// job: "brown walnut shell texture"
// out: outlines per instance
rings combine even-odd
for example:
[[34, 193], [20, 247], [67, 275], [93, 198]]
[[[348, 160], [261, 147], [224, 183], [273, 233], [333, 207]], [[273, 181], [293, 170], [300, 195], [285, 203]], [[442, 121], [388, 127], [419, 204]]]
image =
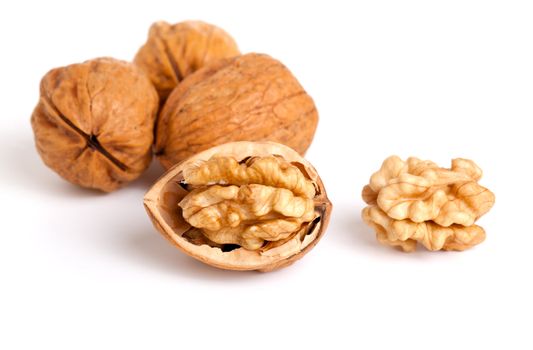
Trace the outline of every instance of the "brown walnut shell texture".
[[161, 21], [151, 25], [147, 41], [139, 50], [134, 59], [135, 63], [149, 75], [150, 79], [156, 88], [162, 103], [166, 99], [173, 89], [187, 76], [210, 62], [225, 58], [236, 56], [240, 54], [238, 47], [233, 38], [222, 29], [210, 24], [199, 21], [188, 21], [172, 24]]
[[251, 53], [231, 59], [222, 60], [207, 66], [190, 75], [172, 92], [159, 116], [156, 131], [155, 151], [162, 165], [167, 168], [199, 152], [219, 144], [237, 141], [271, 141], [281, 143], [290, 147], [303, 155], [311, 143], [318, 123], [318, 115], [314, 102], [287, 68], [280, 62], [267, 55]]
[[[323, 184], [315, 169], [295, 151], [281, 144], [270, 142], [242, 142], [229, 143], [211, 148], [189, 158], [173, 167], [162, 176], [145, 195], [144, 204], [148, 214], [157, 230], [167, 239], [178, 248], [187, 254], [205, 263], [222, 269], [239, 270], [257, 270], [265, 272], [288, 266], [302, 257], [316, 245], [323, 235], [329, 222], [332, 206], [328, 198]], [[273, 155], [280, 157], [298, 167], [314, 185], [316, 189], [314, 200], [316, 204], [315, 209], [316, 218], [306, 228], [304, 237], [297, 235], [290, 239], [275, 243], [270, 250], [248, 250], [241, 247], [228, 251], [221, 247], [208, 244], [204, 238], [199, 242], [187, 235], [193, 229], [184, 218], [179, 203], [190, 193], [183, 184], [184, 172], [192, 166], [210, 159], [214, 156], [232, 157], [239, 161], [245, 161], [251, 157], [267, 157]]]
[[39, 102], [33, 112], [31, 119], [37, 149], [45, 164], [65, 179], [77, 185], [109, 192], [138, 177], [149, 165], [152, 157], [153, 129], [158, 106], [158, 98], [155, 90], [145, 74], [132, 64], [110, 58], [98, 58], [81, 63], [53, 69], [46, 74], [41, 81]]

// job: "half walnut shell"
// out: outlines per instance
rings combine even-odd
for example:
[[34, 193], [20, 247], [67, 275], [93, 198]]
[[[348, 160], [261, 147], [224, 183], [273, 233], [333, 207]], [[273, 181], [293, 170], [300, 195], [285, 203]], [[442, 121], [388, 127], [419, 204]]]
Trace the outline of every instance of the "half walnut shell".
[[300, 258], [315, 246], [325, 232], [332, 208], [321, 180], [313, 166], [288, 146], [270, 142], [254, 142], [240, 141], [217, 146], [197, 154], [172, 167], [157, 181], [144, 197], [144, 204], [148, 214], [157, 230], [174, 245], [189, 255], [207, 264], [224, 269], [269, 271], [287, 266]]

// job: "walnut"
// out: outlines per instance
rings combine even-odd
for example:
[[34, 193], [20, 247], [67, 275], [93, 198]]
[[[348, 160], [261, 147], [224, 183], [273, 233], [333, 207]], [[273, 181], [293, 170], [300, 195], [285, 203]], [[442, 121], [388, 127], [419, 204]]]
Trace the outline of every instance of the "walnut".
[[[260, 249], [266, 241], [279, 241], [299, 231], [303, 223], [314, 220], [314, 203], [315, 189], [311, 180], [306, 179], [302, 172], [295, 166], [282, 159], [272, 156], [250, 158], [241, 165], [234, 157], [213, 157], [201, 165], [194, 165], [184, 169], [184, 183], [201, 187], [188, 194], [179, 204], [182, 209], [184, 219], [193, 227], [201, 228], [206, 236], [212, 241], [222, 244], [237, 244], [247, 249]], [[312, 192], [305, 196], [299, 196], [299, 192], [294, 190], [300, 186], [312, 188]], [[213, 184], [215, 183], [225, 184], [223, 186]]]
[[47, 73], [41, 81], [39, 102], [33, 112], [31, 119], [37, 149], [45, 164], [67, 180], [81, 186], [109, 192], [138, 177], [148, 167], [152, 155], [153, 129], [158, 106], [157, 93], [146, 76], [132, 64], [109, 58], [99, 58], [82, 63], [54, 69]]
[[232, 57], [240, 54], [237, 45], [230, 35], [221, 29], [213, 25], [198, 21], [185, 21], [173, 25], [162, 21], [151, 24], [147, 41], [139, 50], [133, 61], [146, 72], [155, 86], [162, 102], [164, 101], [180, 81], [209, 62], [224, 58]]
[[144, 203], [148, 213], [157, 229], [173, 243], [188, 254], [208, 264], [225, 269], [267, 271], [289, 265], [309, 251], [322, 236], [328, 223], [331, 207], [323, 185], [314, 168], [295, 151], [283, 145], [270, 142], [248, 142], [242, 141], [217, 146], [193, 156], [169, 170], [146, 194]]
[[235, 141], [273, 141], [287, 145], [303, 155], [312, 141], [318, 120], [318, 116], [313, 100], [305, 91], [288, 69], [278, 61], [266, 55], [258, 54], [248, 54], [234, 58], [218, 61], [199, 70], [187, 77], [170, 95], [161, 112], [158, 120], [155, 147], [156, 154], [164, 167], [168, 168], [182, 160], [215, 145]]
[[405, 251], [415, 251], [417, 241], [430, 250], [464, 250], [482, 242], [485, 237], [484, 229], [474, 224], [476, 220], [490, 210], [495, 200], [494, 194], [476, 182], [482, 177], [482, 171], [473, 161], [465, 159], [453, 159], [451, 169], [441, 168], [431, 161], [425, 161], [412, 157], [405, 162], [395, 155], [384, 160], [380, 170], [373, 174], [368, 185], [364, 187], [362, 194], [364, 200], [369, 206], [363, 209], [362, 216], [365, 221], [376, 230], [378, 240], [383, 243], [400, 247]]

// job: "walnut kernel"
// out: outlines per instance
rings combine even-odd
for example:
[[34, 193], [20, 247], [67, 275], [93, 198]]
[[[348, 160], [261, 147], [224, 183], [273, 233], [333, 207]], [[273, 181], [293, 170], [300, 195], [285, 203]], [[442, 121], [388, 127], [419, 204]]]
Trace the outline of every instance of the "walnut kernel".
[[[186, 196], [179, 204], [183, 211], [183, 217], [191, 226], [199, 228], [210, 240], [220, 244], [238, 244], [244, 248], [252, 250], [261, 248], [268, 241], [278, 241], [286, 238], [300, 230], [303, 223], [308, 223], [314, 219], [314, 204], [313, 199], [315, 192], [312, 182], [304, 177], [298, 168], [279, 158], [271, 156], [267, 157], [250, 158], [241, 165], [232, 157], [214, 157], [203, 163], [184, 170], [184, 183], [192, 184], [188, 179], [195, 179], [194, 186], [200, 186]], [[292, 189], [302, 184], [313, 189], [312, 195], [302, 196]], [[260, 162], [263, 166], [254, 166]], [[296, 174], [288, 177], [287, 173]], [[197, 179], [203, 177], [203, 181]]]
[[372, 175], [369, 185], [365, 186], [362, 193], [363, 199], [370, 205], [363, 209], [362, 216], [365, 221], [376, 230], [378, 240], [383, 243], [400, 247], [405, 251], [412, 251], [416, 249], [416, 242], [420, 243], [430, 250], [463, 250], [482, 242], [485, 237], [484, 229], [474, 224], [476, 220], [490, 210], [494, 203], [494, 194], [476, 182], [482, 177], [482, 171], [473, 161], [465, 159], [453, 159], [451, 169], [444, 169], [429, 161], [424, 161], [411, 157], [405, 162], [395, 155], [385, 160], [380, 170]]

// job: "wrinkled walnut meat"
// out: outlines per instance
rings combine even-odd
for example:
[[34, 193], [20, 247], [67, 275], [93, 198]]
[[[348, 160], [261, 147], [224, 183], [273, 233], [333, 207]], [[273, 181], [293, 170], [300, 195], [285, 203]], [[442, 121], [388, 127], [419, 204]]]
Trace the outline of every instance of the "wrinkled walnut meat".
[[369, 206], [363, 209], [362, 218], [375, 229], [378, 240], [382, 243], [399, 247], [406, 251], [415, 251], [417, 242], [430, 250], [464, 250], [482, 242], [485, 237], [485, 231], [479, 226], [475, 225], [476, 220], [490, 210], [495, 200], [494, 194], [476, 182], [482, 177], [482, 171], [473, 161], [464, 159], [453, 159], [451, 169], [440, 168], [431, 161], [423, 161], [413, 157], [404, 162], [397, 155], [385, 159], [380, 170], [372, 175], [369, 185], [364, 187], [362, 197]]
[[155, 226], [166, 238], [190, 255], [208, 264], [225, 269], [267, 271], [289, 265], [309, 251], [322, 236], [328, 223], [331, 204], [327, 198], [324, 187], [314, 168], [295, 151], [283, 145], [270, 142], [234, 142], [211, 148], [196, 155], [171, 168], [145, 195], [145, 207]]
[[173, 25], [162, 21], [153, 23], [150, 28], [147, 41], [139, 50], [134, 59], [135, 64], [147, 73], [158, 92], [162, 103], [166, 99], [172, 90], [188, 75], [210, 62], [239, 55], [239, 51], [236, 43], [230, 35], [216, 26], [200, 21], [185, 21]]
[[318, 115], [314, 102], [297, 80], [281, 62], [267, 55], [251, 53], [230, 59], [225, 59], [209, 64], [190, 75], [177, 86], [167, 100], [159, 116], [156, 129], [155, 152], [162, 165], [167, 169], [185, 159], [199, 152], [222, 143], [238, 141], [272, 141], [287, 145], [303, 155], [311, 143], [318, 123]]
[[146, 75], [131, 63], [108, 58], [98, 58], [81, 63], [53, 69], [46, 74], [41, 81], [39, 101], [33, 112], [31, 119], [37, 149], [45, 164], [67, 180], [81, 186], [110, 192], [137, 178], [148, 166], [152, 158], [153, 129], [158, 106], [158, 95]]
[[278, 157], [250, 158], [241, 165], [233, 157], [215, 157], [200, 165], [184, 170], [184, 182], [195, 187], [179, 204], [183, 211], [183, 217], [191, 226], [201, 229], [203, 234], [210, 240], [219, 244], [236, 244], [250, 250], [258, 249], [264, 246], [266, 242], [274, 242], [289, 238], [297, 233], [305, 234], [304, 224], [309, 224], [315, 217], [314, 206], [315, 187], [298, 168]]

